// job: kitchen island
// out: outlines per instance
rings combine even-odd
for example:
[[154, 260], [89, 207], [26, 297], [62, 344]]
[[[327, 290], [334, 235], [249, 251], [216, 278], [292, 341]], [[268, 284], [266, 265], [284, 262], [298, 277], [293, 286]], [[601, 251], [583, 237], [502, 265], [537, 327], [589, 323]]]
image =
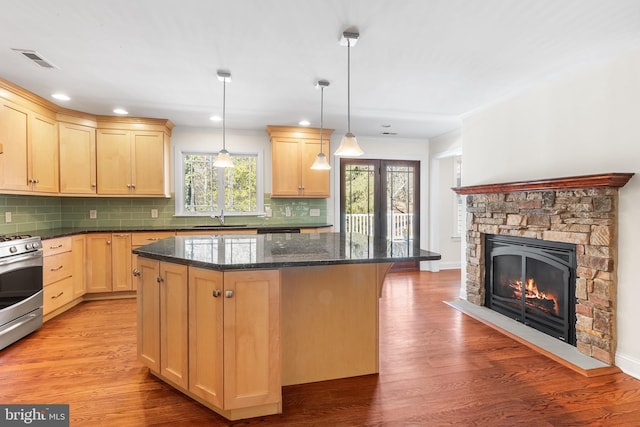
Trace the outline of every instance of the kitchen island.
[[138, 356], [154, 375], [230, 420], [280, 413], [282, 409], [282, 386], [378, 373], [378, 304], [385, 276], [394, 262], [438, 260], [441, 255], [422, 250], [404, 242], [382, 241], [358, 234], [321, 233], [315, 234], [212, 235], [170, 237], [134, 250], [138, 256]]

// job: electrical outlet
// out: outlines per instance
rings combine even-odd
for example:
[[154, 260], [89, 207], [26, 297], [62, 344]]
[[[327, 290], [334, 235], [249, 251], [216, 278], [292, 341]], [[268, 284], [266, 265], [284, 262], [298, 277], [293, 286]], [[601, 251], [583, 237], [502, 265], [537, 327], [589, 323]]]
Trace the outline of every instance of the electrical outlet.
[[151, 218], [158, 218], [158, 209], [151, 209]]
[[5, 212], [5, 222], [7, 223], [11, 223], [12, 221], [12, 213], [10, 212]]
[[270, 206], [265, 206], [265, 215], [267, 218], [271, 218], [272, 216], [272, 210]]
[[285, 206], [285, 215], [286, 217], [290, 217], [292, 214], [291, 209], [288, 205], [286, 208]]
[[92, 210], [89, 211], [89, 218], [92, 219], [97, 219], [97, 210], [92, 209]]
[[310, 209], [309, 211], [309, 215], [312, 217], [319, 217], [320, 215], [320, 209], [314, 208], [316, 209]]

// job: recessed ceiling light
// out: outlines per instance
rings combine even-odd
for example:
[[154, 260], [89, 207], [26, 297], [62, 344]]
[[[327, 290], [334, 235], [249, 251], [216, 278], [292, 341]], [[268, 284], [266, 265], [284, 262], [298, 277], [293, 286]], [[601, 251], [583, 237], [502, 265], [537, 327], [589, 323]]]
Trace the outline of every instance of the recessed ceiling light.
[[116, 114], [122, 115], [126, 115], [129, 114], [127, 110], [121, 108], [117, 108], [112, 111]]
[[54, 98], [61, 101], [69, 101], [71, 98], [67, 95], [63, 93], [55, 93], [51, 95]]
[[215, 115], [214, 115], [209, 118], [211, 121], [218, 122], [222, 121], [222, 117]]
[[309, 126], [311, 123], [307, 120], [301, 120], [299, 123], [300, 126]]

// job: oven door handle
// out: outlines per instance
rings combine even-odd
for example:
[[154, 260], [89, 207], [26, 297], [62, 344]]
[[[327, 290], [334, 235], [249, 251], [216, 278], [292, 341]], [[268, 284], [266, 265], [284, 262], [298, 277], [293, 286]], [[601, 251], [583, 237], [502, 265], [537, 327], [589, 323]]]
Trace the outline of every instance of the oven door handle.
[[36, 261], [37, 265], [41, 265], [42, 251], [34, 251], [36, 252], [31, 252], [23, 255], [6, 257], [5, 259], [0, 260], [0, 267], [2, 266], [11, 265], [23, 261]]
[[26, 324], [27, 323], [37, 319], [38, 315], [34, 313], [29, 313], [29, 314], [25, 316], [25, 319], [5, 329], [1, 330], [0, 331], [0, 336], [1, 336], [10, 332]]

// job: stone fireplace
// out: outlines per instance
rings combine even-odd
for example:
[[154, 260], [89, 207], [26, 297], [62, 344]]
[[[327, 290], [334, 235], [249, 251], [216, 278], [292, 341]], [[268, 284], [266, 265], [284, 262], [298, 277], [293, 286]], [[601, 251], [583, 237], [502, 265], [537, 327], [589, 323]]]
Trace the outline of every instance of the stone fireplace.
[[575, 305], [575, 345], [580, 352], [611, 365], [614, 361], [616, 345], [616, 285], [618, 217], [618, 189], [624, 186], [633, 175], [632, 173], [612, 173], [606, 174], [453, 188], [456, 193], [467, 196], [466, 205], [467, 214], [466, 233], [466, 297], [469, 302], [478, 305], [485, 305], [485, 236], [491, 235], [517, 236], [553, 242], [576, 244]]

